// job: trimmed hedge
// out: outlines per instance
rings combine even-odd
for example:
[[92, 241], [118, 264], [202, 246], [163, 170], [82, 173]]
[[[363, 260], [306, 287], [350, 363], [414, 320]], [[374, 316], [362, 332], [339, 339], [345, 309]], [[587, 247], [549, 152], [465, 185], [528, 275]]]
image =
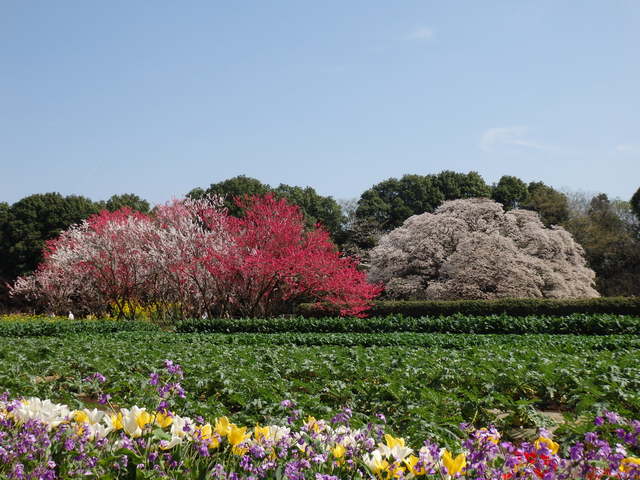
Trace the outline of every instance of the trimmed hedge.
[[495, 316], [467, 316], [459, 314], [451, 316], [413, 318], [400, 315], [368, 318], [344, 318], [340, 317], [312, 318], [297, 317], [291, 318], [249, 319], [197, 319], [181, 321], [176, 324], [175, 331], [181, 333], [368, 333], [414, 332], [419, 333], [465, 333], [488, 334], [529, 334], [533, 333], [595, 335], [624, 334], [640, 334], [640, 317], [601, 314], [595, 315], [577, 314], [561, 317], [517, 317], [505, 315]]
[[39, 320], [34, 320], [0, 321], [0, 337], [25, 337], [48, 336], [61, 336], [73, 334], [105, 334], [119, 332], [146, 331], [160, 331], [159, 327], [148, 322], [137, 321], [99, 320], [54, 320], [43, 319]]
[[559, 335], [478, 335], [402, 332], [382, 333], [304, 333], [288, 332], [271, 334], [255, 333], [225, 334], [186, 334], [186, 340], [194, 343], [207, 342], [214, 346], [226, 345], [277, 346], [289, 345], [299, 347], [330, 346], [353, 347], [405, 347], [428, 348], [463, 349], [478, 347], [496, 350], [503, 348], [510, 350], [516, 348], [523, 350], [531, 349], [560, 350], [569, 353], [583, 352], [587, 350], [600, 351], [604, 350], [615, 351], [640, 350], [640, 338], [636, 335], [611, 335], [589, 336]]
[[[372, 308], [366, 312], [370, 316], [402, 315], [411, 317], [436, 316], [459, 314], [474, 315], [480, 316], [505, 314], [513, 316], [545, 315], [552, 316], [568, 315], [577, 313], [588, 314], [599, 314], [640, 315], [640, 297], [603, 297], [591, 299], [513, 299], [479, 300], [433, 301], [375, 301]], [[314, 304], [300, 304], [296, 313], [302, 316], [309, 317], [326, 317], [337, 316], [337, 312], [325, 310]]]

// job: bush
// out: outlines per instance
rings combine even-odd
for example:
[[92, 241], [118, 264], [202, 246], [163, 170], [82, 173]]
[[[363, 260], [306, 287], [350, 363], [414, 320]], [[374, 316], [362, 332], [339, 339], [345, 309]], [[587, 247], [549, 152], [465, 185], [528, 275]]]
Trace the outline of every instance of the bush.
[[515, 317], [507, 315], [493, 316], [469, 316], [458, 314], [448, 317], [425, 317], [417, 318], [395, 315], [363, 319], [334, 317], [320, 318], [306, 318], [302, 317], [266, 319], [230, 319], [186, 320], [176, 324], [176, 333], [259, 333], [266, 334], [289, 333], [337, 333], [388, 334], [398, 332], [430, 333], [489, 334], [569, 334], [592, 335], [627, 334], [640, 334], [640, 317], [603, 314], [577, 314], [561, 317]]
[[[514, 299], [480, 300], [428, 301], [376, 301], [368, 312], [371, 316], [402, 315], [410, 317], [436, 316], [460, 314], [483, 316], [504, 314], [514, 316], [544, 315], [553, 316], [571, 315], [576, 313], [591, 314], [640, 315], [640, 297], [606, 297], [602, 298], [578, 299]], [[301, 304], [298, 308], [298, 314], [307, 317], [334, 316], [336, 312], [324, 311], [311, 304]]]
[[[619, 351], [638, 350], [640, 346], [640, 337], [636, 335], [559, 335], [551, 334], [529, 335], [425, 333], [405, 332], [375, 333], [304, 333], [289, 332], [285, 333], [189, 334], [181, 340], [194, 343], [207, 342], [221, 348], [225, 345], [237, 345], [281, 347], [287, 345], [299, 347], [329, 346], [356, 347], [387, 347], [392, 346], [431, 349], [464, 350], [468, 348], [523, 349], [536, 348], [542, 350], [553, 348], [568, 352], [583, 351], [587, 349], [594, 351]], [[139, 333], [126, 333], [133, 336], [148, 335]]]

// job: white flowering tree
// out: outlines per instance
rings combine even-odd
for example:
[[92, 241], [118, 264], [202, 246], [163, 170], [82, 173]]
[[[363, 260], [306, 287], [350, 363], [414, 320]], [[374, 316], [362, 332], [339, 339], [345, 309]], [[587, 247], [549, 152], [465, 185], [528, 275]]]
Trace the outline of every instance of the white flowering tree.
[[501, 204], [488, 199], [475, 198], [446, 202], [433, 213], [426, 213], [408, 218], [403, 225], [382, 237], [378, 246], [371, 251], [370, 281], [384, 283], [387, 297], [399, 299], [467, 299], [521, 298], [588, 298], [600, 296], [594, 288], [595, 273], [587, 267], [582, 247], [562, 227], [545, 228], [535, 211], [513, 210], [505, 213]]

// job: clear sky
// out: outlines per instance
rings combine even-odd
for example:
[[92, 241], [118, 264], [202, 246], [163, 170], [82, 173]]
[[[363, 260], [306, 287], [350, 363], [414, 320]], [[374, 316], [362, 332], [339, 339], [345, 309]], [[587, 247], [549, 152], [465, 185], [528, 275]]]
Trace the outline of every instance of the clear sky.
[[627, 200], [640, 185], [640, 2], [635, 0], [569, 1], [387, 1], [118, 1], [70, 1], [0, 0], [0, 201], [13, 202], [28, 194], [52, 191], [104, 199], [115, 193], [133, 192], [155, 203], [242, 173], [272, 184], [312, 185], [321, 194], [350, 199], [380, 180], [408, 173], [428, 174], [444, 170], [479, 171], [490, 184], [505, 173], [574, 190], [601, 191]]

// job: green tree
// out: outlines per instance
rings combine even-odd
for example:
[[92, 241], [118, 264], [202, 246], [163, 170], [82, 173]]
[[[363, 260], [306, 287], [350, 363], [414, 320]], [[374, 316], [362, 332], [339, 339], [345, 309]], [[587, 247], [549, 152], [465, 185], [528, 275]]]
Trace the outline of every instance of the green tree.
[[629, 227], [618, 214], [606, 194], [600, 194], [592, 198], [587, 214], [574, 215], [563, 225], [569, 231], [585, 250], [585, 255], [590, 266], [596, 273], [597, 288], [603, 296], [619, 296], [640, 295], [640, 242]]
[[502, 204], [505, 210], [509, 210], [520, 207], [527, 199], [529, 194], [527, 185], [520, 179], [514, 176], [503, 175], [500, 179], [498, 183], [494, 186], [492, 194], [492, 199]]
[[630, 200], [631, 208], [634, 213], [639, 220], [640, 220], [640, 188], [638, 188], [638, 189], [634, 194]]
[[568, 220], [569, 216], [569, 208], [567, 196], [542, 182], [531, 182], [528, 187], [528, 197], [520, 206], [525, 209], [532, 210], [538, 212], [542, 221], [546, 226], [555, 225], [559, 225]]
[[8, 226], [10, 206], [5, 202], [0, 202], [0, 285], [8, 279], [8, 253], [5, 249], [8, 242]]
[[233, 216], [242, 216], [242, 210], [235, 204], [235, 198], [239, 197], [255, 195], [263, 195], [273, 190], [268, 184], [264, 184], [258, 180], [244, 175], [240, 175], [211, 185], [206, 189], [196, 188], [187, 193], [189, 197], [197, 199], [207, 195], [218, 195], [223, 197], [225, 206]]
[[630, 201], [625, 201], [620, 199], [616, 199], [611, 202], [611, 206], [616, 215], [625, 223], [631, 232], [635, 234], [640, 233], [639, 229], [640, 225], [640, 217], [636, 216], [632, 208]]
[[196, 188], [187, 195], [192, 198], [200, 198], [205, 195], [220, 195], [224, 197], [225, 205], [233, 216], [242, 216], [242, 211], [233, 200], [237, 197], [242, 197], [246, 195], [262, 195], [271, 192], [279, 198], [285, 198], [291, 203], [299, 206], [305, 217], [306, 224], [310, 227], [318, 223], [322, 224], [332, 236], [334, 241], [338, 241], [341, 235], [344, 219], [341, 208], [332, 197], [319, 195], [313, 188], [293, 186], [282, 184], [275, 188], [254, 178], [241, 175], [212, 185], [208, 189]]
[[6, 258], [5, 270], [10, 279], [33, 271], [42, 259], [42, 251], [45, 241], [54, 238], [63, 230], [97, 212], [99, 207], [88, 198], [73, 195], [64, 197], [58, 193], [48, 193], [31, 195], [20, 200], [9, 207], [3, 235], [2, 256]]
[[127, 193], [129, 194], [113, 195], [104, 203], [104, 207], [108, 210], [112, 212], [124, 207], [127, 207], [133, 210], [143, 213], [149, 213], [150, 209], [150, 205], [147, 201], [132, 193]]
[[466, 174], [447, 170], [439, 173], [435, 176], [436, 183], [443, 195], [445, 200], [450, 200], [468, 198], [487, 197], [491, 197], [491, 189], [477, 172], [473, 171]]
[[304, 214], [307, 226], [310, 227], [318, 223], [322, 224], [325, 229], [335, 238], [341, 233], [342, 227], [345, 220], [340, 206], [331, 196], [321, 196], [312, 187], [305, 187], [291, 186], [284, 184], [280, 184], [274, 191], [277, 196], [286, 198], [291, 203], [300, 207]]
[[10, 281], [8, 270], [8, 260], [9, 258], [5, 251], [5, 238], [8, 230], [9, 204], [5, 202], [0, 202], [0, 313], [4, 310], [5, 306], [9, 304], [9, 297], [8, 290], [5, 285]]
[[377, 228], [388, 231], [400, 226], [407, 218], [413, 215], [428, 212], [432, 212], [446, 199], [439, 187], [437, 179], [432, 175], [423, 176], [419, 175], [404, 175], [401, 179], [391, 178], [377, 184], [366, 191], [361, 195], [356, 212], [356, 217], [362, 220], [366, 219], [374, 223]]

